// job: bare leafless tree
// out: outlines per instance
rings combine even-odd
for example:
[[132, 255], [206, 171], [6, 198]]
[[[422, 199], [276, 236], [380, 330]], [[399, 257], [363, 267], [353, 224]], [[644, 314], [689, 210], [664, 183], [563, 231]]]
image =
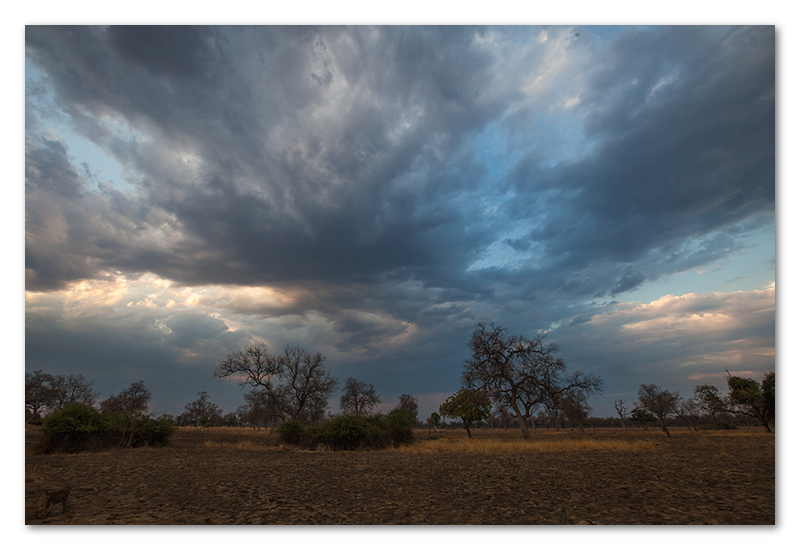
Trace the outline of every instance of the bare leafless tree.
[[709, 385], [699, 385], [694, 387], [694, 395], [702, 411], [708, 413], [711, 417], [713, 423], [716, 428], [717, 422], [717, 414], [725, 415], [726, 409], [723, 397], [715, 386]]
[[198, 399], [186, 405], [183, 413], [176, 418], [177, 423], [183, 426], [197, 426], [201, 427], [214, 426], [220, 426], [224, 424], [223, 412], [221, 408], [211, 401], [207, 392], [203, 391], [198, 393]]
[[377, 394], [373, 384], [368, 384], [353, 377], [349, 377], [345, 383], [344, 390], [340, 400], [340, 407], [343, 413], [355, 415], [359, 416], [369, 414], [376, 405], [380, 403], [380, 396]]
[[120, 412], [125, 414], [146, 413], [152, 396], [151, 392], [146, 388], [144, 380], [132, 383], [129, 387], [122, 390], [119, 394], [111, 396], [99, 404], [102, 411], [109, 412]]
[[624, 405], [624, 400], [619, 399], [615, 399], [614, 404], [615, 409], [620, 419], [621, 424], [624, 431], [626, 428], [624, 420], [628, 413], [627, 409]]
[[25, 395], [26, 423], [42, 417], [45, 412], [53, 408], [58, 399], [58, 392], [55, 386], [55, 379], [51, 374], [44, 373], [40, 370], [37, 370], [32, 373], [26, 373], [25, 380]]
[[269, 406], [282, 421], [291, 420], [309, 422], [319, 421], [323, 418], [330, 394], [334, 391], [338, 384], [337, 380], [325, 369], [325, 357], [319, 353], [310, 353], [298, 348], [287, 347], [282, 355], [271, 355], [266, 345], [254, 345], [233, 353], [221, 361], [213, 376], [219, 379], [233, 378], [242, 386], [261, 389], [266, 394]]
[[413, 396], [409, 394], [402, 394], [399, 398], [399, 403], [396, 409], [410, 410], [416, 417], [418, 414], [418, 400]]
[[244, 395], [245, 403], [238, 410], [240, 422], [255, 428], [274, 426], [280, 419], [279, 410], [276, 405], [269, 397], [268, 393], [262, 388], [255, 388]]
[[603, 387], [599, 377], [578, 372], [568, 375], [563, 360], [556, 355], [558, 348], [554, 343], [546, 344], [539, 335], [532, 339], [509, 335], [505, 328], [491, 324], [480, 323], [472, 334], [469, 344], [472, 356], [466, 361], [463, 379], [467, 387], [474, 386], [486, 390], [497, 406], [506, 406], [512, 408], [525, 439], [530, 437], [527, 423], [541, 406], [556, 410], [562, 397], [569, 392], [580, 392], [584, 395], [599, 393]]
[[60, 375], [54, 376], [54, 386], [57, 390], [56, 408], [60, 408], [69, 403], [80, 403], [89, 406], [93, 406], [100, 392], [92, 390], [92, 382], [88, 381], [82, 374], [71, 374], [67, 376]]
[[691, 398], [678, 398], [676, 405], [675, 412], [676, 416], [686, 422], [688, 428], [692, 428], [696, 431], [698, 431], [697, 424], [699, 421], [700, 407], [697, 401]]

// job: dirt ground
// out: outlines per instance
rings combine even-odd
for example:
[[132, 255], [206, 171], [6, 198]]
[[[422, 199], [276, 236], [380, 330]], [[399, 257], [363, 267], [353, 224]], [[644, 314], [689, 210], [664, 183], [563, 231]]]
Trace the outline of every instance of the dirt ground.
[[[41, 455], [34, 452], [42, 436], [35, 427], [26, 429], [25, 514], [27, 525], [148, 524], [189, 525], [212, 524], [410, 524], [425, 525], [516, 524], [539, 525], [559, 523], [565, 505], [570, 524], [775, 524], [775, 439], [757, 428], [727, 432], [675, 430], [671, 439], [656, 431], [610, 429], [580, 432], [538, 430], [535, 438], [619, 438], [651, 441], [650, 447], [634, 451], [598, 450], [491, 452], [444, 451], [423, 453], [394, 450], [347, 452], [303, 451], [279, 447], [272, 435], [239, 428], [179, 429], [166, 448], [115, 449], [99, 453]], [[35, 519], [33, 504], [40, 492], [71, 486], [70, 507], [64, 512], [56, 505], [48, 517]], [[519, 430], [474, 430], [476, 438], [520, 438]], [[466, 437], [463, 431], [447, 430], [432, 437]], [[418, 440], [430, 438], [428, 431], [418, 431]]]

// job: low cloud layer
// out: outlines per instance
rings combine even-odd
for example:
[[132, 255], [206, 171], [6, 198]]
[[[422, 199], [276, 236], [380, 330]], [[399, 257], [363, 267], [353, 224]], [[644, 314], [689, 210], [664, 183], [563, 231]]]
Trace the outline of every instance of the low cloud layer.
[[[637, 28], [510, 27], [26, 27], [26, 367], [97, 373], [124, 387], [135, 369], [154, 369], [165, 381], [184, 368], [207, 377], [220, 357], [253, 340], [323, 350], [339, 372], [374, 381], [384, 394], [449, 392], [455, 390], [468, 336], [477, 321], [495, 321], [527, 334], [562, 326], [565, 343], [580, 329], [585, 339], [608, 332], [624, 312], [611, 302], [674, 276], [722, 263], [753, 248], [753, 240], [775, 229], [775, 35], [773, 27], [661, 27]], [[720, 324], [719, 334], [676, 363], [667, 362], [670, 334], [699, 339], [682, 313], [659, 342], [647, 341], [647, 351], [628, 349], [636, 322], [613, 332], [621, 349], [648, 357], [636, 367], [669, 381], [691, 374], [687, 365], [718, 366], [739, 351], [736, 323]], [[759, 344], [742, 344], [741, 350], [774, 349], [774, 313], [755, 317], [742, 308], [731, 315], [761, 319]], [[561, 344], [578, 368], [614, 378], [610, 367]], [[110, 178], [100, 161], [80, 153], [79, 140], [100, 150], [120, 168]], [[624, 309], [625, 317], [655, 323], [656, 302]], [[735, 299], [706, 293], [710, 302], [698, 302], [700, 320]], [[741, 368], [755, 370], [770, 366], [748, 350]], [[127, 349], [124, 361], [105, 354], [105, 347]], [[671, 292], [695, 304], [691, 288]], [[774, 265], [762, 269], [763, 280], [774, 281]], [[761, 296], [763, 286], [740, 289]]]

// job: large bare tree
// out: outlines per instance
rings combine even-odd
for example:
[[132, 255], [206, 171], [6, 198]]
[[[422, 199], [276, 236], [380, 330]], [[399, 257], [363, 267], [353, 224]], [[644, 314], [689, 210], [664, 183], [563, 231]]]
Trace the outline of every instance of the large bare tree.
[[71, 374], [67, 376], [61, 375], [54, 376], [54, 386], [57, 390], [56, 408], [60, 408], [69, 403], [80, 403], [89, 406], [93, 406], [99, 394], [91, 388], [92, 382], [87, 380], [82, 374]]
[[26, 373], [25, 401], [26, 405], [26, 422], [39, 418], [45, 413], [60, 408], [69, 403], [80, 403], [93, 407], [99, 393], [91, 389], [92, 383], [81, 374], [59, 375], [51, 375], [38, 370], [31, 373]]
[[530, 339], [520, 335], [509, 335], [507, 329], [493, 324], [479, 323], [469, 342], [471, 357], [466, 361], [463, 379], [467, 387], [475, 386], [485, 390], [498, 406], [508, 406], [513, 410], [525, 440], [530, 437], [527, 423], [541, 406], [556, 409], [562, 398], [569, 394], [585, 396], [602, 391], [602, 382], [599, 377], [578, 372], [569, 375], [564, 361], [556, 355], [558, 348], [556, 344], [544, 342], [540, 336]]
[[375, 406], [381, 402], [380, 397], [376, 392], [374, 385], [358, 380], [353, 377], [351, 377], [346, 380], [343, 393], [340, 400], [340, 407], [343, 413], [359, 416], [369, 414]]
[[31, 373], [26, 373], [25, 378], [25, 393], [26, 423], [41, 418], [45, 412], [53, 408], [58, 399], [58, 392], [55, 386], [55, 380], [54, 376], [43, 372], [39, 369]]
[[219, 362], [219, 366], [214, 373], [215, 378], [224, 379], [231, 378], [237, 380], [241, 386], [261, 389], [266, 395], [270, 409], [275, 411], [275, 415], [283, 421], [293, 420], [307, 422], [317, 422], [323, 418], [330, 394], [334, 391], [338, 384], [337, 380], [325, 369], [325, 357], [319, 353], [311, 353], [298, 348], [287, 347], [282, 355], [270, 354], [267, 345], [254, 345], [235, 352]]
[[146, 413], [152, 396], [150, 390], [146, 388], [144, 380], [140, 380], [123, 389], [118, 395], [113, 395], [100, 403], [100, 408], [105, 412], [120, 412], [125, 414]]

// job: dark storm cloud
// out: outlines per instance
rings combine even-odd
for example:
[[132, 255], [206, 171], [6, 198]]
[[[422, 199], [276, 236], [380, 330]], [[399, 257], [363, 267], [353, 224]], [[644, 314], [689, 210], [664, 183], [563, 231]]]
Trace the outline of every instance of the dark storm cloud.
[[[66, 304], [75, 285], [85, 280], [106, 281], [120, 274], [131, 286], [144, 273], [155, 273], [154, 289], [101, 308], [114, 322], [97, 319], [65, 325], [53, 319], [69, 313], [55, 308], [27, 315], [29, 369], [58, 363], [59, 351], [97, 363], [119, 338], [130, 369], [149, 363], [156, 376], [180, 378], [168, 372], [211, 368], [221, 356], [260, 337], [274, 346], [297, 345], [324, 350], [340, 376], [379, 371], [380, 392], [389, 394], [410, 376], [416, 381], [396, 393], [438, 392], [447, 379], [457, 384], [468, 336], [477, 321], [495, 321], [525, 334], [563, 324], [565, 342], [577, 345], [601, 333], [580, 337], [622, 294], [673, 275], [724, 261], [745, 248], [744, 240], [775, 223], [775, 28], [669, 27], [596, 30], [564, 27], [28, 27], [25, 55], [37, 72], [26, 82], [26, 289], [43, 293], [59, 289]], [[125, 181], [101, 181], [90, 161], [84, 166], [55, 122], [97, 145], [118, 162]], [[613, 371], [614, 348], [609, 343], [600, 368]], [[147, 309], [147, 295], [162, 292], [155, 310]], [[591, 366], [591, 358], [572, 352], [576, 362]], [[151, 358], [135, 347], [157, 349]]]
[[212, 45], [217, 34], [212, 28], [188, 26], [110, 26], [108, 32], [110, 44], [122, 57], [140, 65], [159, 76], [186, 78], [201, 80], [208, 78], [215, 73], [214, 68], [220, 66], [220, 57], [218, 51]]
[[[775, 45], [773, 28], [701, 28], [687, 27], [624, 32], [613, 44], [609, 57], [594, 70], [578, 107], [584, 114], [586, 140], [596, 143], [589, 156], [550, 167], [542, 167], [533, 153], [519, 162], [511, 178], [520, 196], [508, 205], [509, 215], [523, 220], [547, 192], [556, 197], [546, 203], [554, 207], [541, 217], [528, 239], [543, 248], [545, 257], [555, 259], [554, 270], [573, 273], [604, 260], [624, 267], [622, 276], [617, 267], [597, 272], [600, 292], [618, 293], [677, 270], [670, 256], [694, 256], [694, 262], [683, 269], [704, 265], [735, 245], [724, 236], [714, 236], [715, 246], [701, 246], [695, 250], [686, 250], [686, 242], [693, 239], [708, 240], [714, 231], [740, 232], [738, 225], [756, 214], [774, 211], [775, 187]], [[509, 244], [519, 251], [531, 244], [519, 239]], [[663, 255], [664, 261], [652, 263], [652, 253]]]
[[[340, 29], [230, 29], [222, 31], [160, 29], [32, 28], [27, 31], [28, 55], [43, 68], [58, 100], [89, 136], [113, 151], [121, 162], [141, 174], [138, 212], [163, 209], [175, 218], [170, 228], [184, 237], [181, 243], [170, 242], [169, 253], [125, 254], [106, 267], [154, 271], [190, 283], [244, 283], [295, 280], [375, 280], [377, 275], [399, 269], [429, 271], [438, 263], [447, 272], [464, 269], [478, 248], [493, 238], [478, 222], [481, 217], [468, 204], [448, 205], [451, 199], [478, 188], [483, 167], [467, 156], [459, 167], [451, 164], [465, 135], [499, 113], [505, 97], [494, 92], [484, 99], [490, 55], [468, 49], [474, 31], [423, 29], [355, 29], [348, 35]], [[202, 155], [203, 170], [190, 182], [174, 176], [162, 155], [170, 147], [192, 149]], [[99, 116], [116, 113], [154, 135], [156, 144], [125, 142], [97, 122]], [[244, 56], [226, 65], [229, 76], [206, 83], [205, 75], [218, 72], [223, 45]], [[326, 86], [318, 86], [322, 69], [328, 72], [323, 81], [343, 86], [334, 106], [326, 107]], [[331, 50], [347, 49], [342, 60], [332, 58]], [[334, 61], [343, 68], [330, 73]]]

